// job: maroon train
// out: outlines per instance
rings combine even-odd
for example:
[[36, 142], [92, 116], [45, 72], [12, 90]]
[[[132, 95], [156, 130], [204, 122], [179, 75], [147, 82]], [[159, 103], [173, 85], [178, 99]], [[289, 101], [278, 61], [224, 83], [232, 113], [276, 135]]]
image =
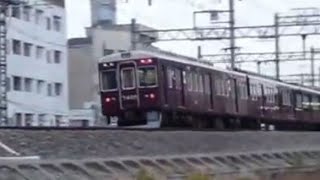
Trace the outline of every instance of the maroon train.
[[313, 89], [290, 84], [253, 74], [216, 68], [207, 63], [186, 57], [160, 52], [138, 51], [113, 54], [105, 57], [99, 62], [99, 73], [101, 93], [102, 113], [106, 116], [109, 123], [121, 126], [166, 127], [191, 127], [224, 129], [228, 128], [259, 129], [262, 125], [280, 130], [285, 129], [299, 129], [318, 130], [320, 126], [320, 111], [319, 107], [320, 97], [320, 92]]

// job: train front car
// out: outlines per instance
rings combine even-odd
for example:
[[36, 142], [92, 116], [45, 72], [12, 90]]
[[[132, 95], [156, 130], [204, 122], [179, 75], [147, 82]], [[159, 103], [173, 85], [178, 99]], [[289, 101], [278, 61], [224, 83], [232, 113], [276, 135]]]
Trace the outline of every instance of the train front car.
[[136, 51], [130, 52], [113, 54], [105, 57], [100, 61], [99, 66], [101, 97], [102, 113], [107, 117], [108, 123], [112, 126], [141, 127], [153, 128], [160, 127], [161, 121], [161, 113], [159, 113], [160, 102], [160, 93], [158, 83], [157, 59]]

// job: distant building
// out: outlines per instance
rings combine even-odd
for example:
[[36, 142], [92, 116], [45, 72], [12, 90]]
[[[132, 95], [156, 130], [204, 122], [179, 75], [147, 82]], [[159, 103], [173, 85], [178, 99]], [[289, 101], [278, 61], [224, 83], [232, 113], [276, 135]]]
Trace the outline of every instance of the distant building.
[[91, 17], [92, 25], [105, 24], [116, 24], [116, 10], [117, 12], [116, 5], [116, 0], [90, 0], [91, 6]]
[[28, 0], [29, 3], [19, 6], [13, 6], [9, 9], [7, 46], [8, 52], [7, 58], [8, 66], [8, 71], [7, 75], [10, 81], [10, 85], [8, 95], [8, 108], [9, 124], [15, 126], [63, 126], [68, 124], [67, 117], [69, 112], [68, 101], [67, 56], [66, 16], [64, 0]]
[[[104, 117], [101, 116], [99, 92], [98, 69], [98, 60], [104, 56], [116, 52], [120, 52], [128, 50], [131, 48], [131, 25], [104, 25], [97, 25], [93, 27], [87, 28], [87, 37], [70, 39], [68, 43], [69, 47], [69, 81], [70, 85], [69, 94], [69, 98], [71, 113], [74, 118], [70, 121], [74, 120], [78, 122], [72, 124], [86, 124], [102, 126], [105, 125]], [[81, 109], [91, 111], [93, 108], [96, 113], [93, 113], [97, 120], [96, 122], [79, 123], [78, 120], [86, 121], [90, 121], [89, 118], [74, 115]], [[140, 34], [138, 38], [147, 40], [149, 42], [154, 41], [157, 37], [156, 35]], [[152, 29], [145, 26], [137, 24], [137, 29], [143, 30]], [[146, 44], [136, 44], [138, 49], [144, 48]], [[84, 114], [84, 111], [80, 112]]]

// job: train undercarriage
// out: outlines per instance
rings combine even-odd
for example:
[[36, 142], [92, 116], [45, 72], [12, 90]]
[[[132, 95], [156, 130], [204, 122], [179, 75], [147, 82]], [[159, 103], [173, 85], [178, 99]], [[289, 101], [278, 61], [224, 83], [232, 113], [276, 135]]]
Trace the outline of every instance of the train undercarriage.
[[128, 128], [132, 127], [137, 128], [137, 127], [146, 128], [185, 128], [206, 129], [219, 130], [217, 131], [226, 130], [256, 130], [275, 131], [273, 130], [282, 131], [286, 131], [290, 130], [299, 131], [299, 130], [304, 131], [306, 130], [311, 131], [320, 131], [320, 124], [295, 121], [284, 120], [256, 119], [245, 117], [223, 116], [219, 115], [203, 114], [194, 114], [182, 112], [164, 111], [155, 111], [128, 111], [123, 113], [121, 117], [115, 116], [107, 118], [109, 126], [118, 127], [124, 127]]

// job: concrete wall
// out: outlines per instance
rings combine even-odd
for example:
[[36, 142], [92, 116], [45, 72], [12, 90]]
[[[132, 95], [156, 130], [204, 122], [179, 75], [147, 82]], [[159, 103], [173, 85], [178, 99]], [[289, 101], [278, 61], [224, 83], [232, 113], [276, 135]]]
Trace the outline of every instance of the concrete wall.
[[70, 87], [69, 91], [70, 95], [69, 94], [70, 109], [79, 109], [83, 108], [85, 102], [90, 102], [98, 92], [94, 87], [93, 79], [91, 75], [96, 71], [97, 65], [92, 59], [92, 47], [89, 43], [84, 45], [76, 46], [69, 47], [69, 83]]

